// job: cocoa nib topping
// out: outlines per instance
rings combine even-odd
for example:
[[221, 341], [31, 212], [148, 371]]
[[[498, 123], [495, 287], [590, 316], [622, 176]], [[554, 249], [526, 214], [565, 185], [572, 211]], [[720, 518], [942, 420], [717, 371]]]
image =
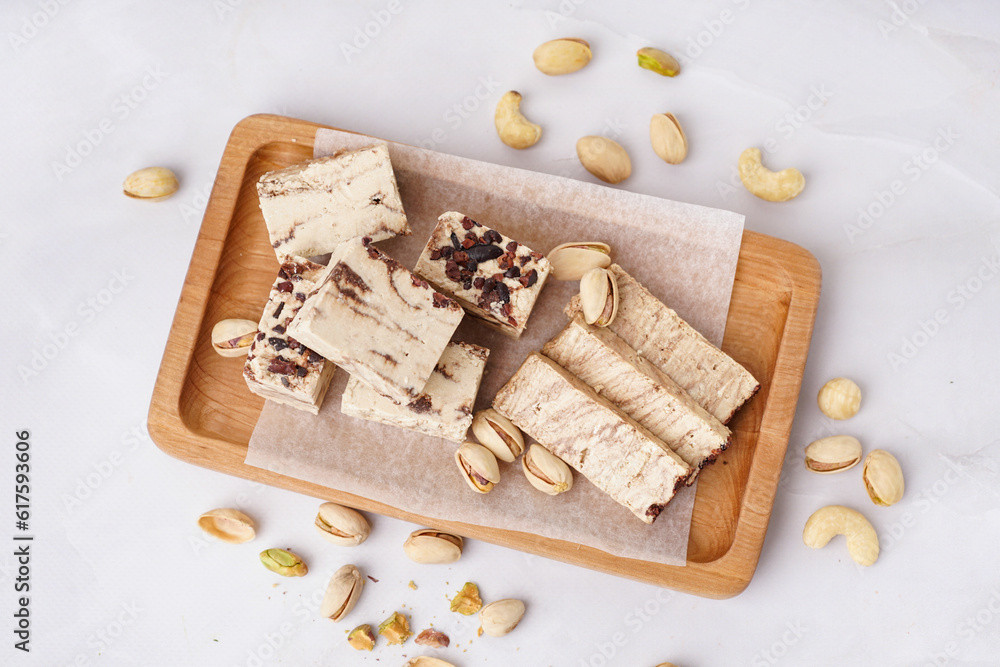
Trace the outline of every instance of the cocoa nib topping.
[[323, 359], [321, 355], [313, 351], [309, 351], [308, 358], [308, 362], [312, 363], [316, 363]]
[[282, 266], [279, 270], [278, 276], [282, 279], [284, 280], [288, 280], [289, 276], [285, 269], [285, 266]]
[[473, 286], [478, 289], [480, 289], [484, 286], [485, 280], [482, 276], [477, 276], [473, 281]]
[[481, 227], [482, 225], [474, 220], [465, 215], [462, 220], [462, 224], [463, 228], [467, 230], [473, 227]]
[[289, 388], [291, 386], [289, 381], [287, 377], [283, 376], [281, 376], [280, 380], [284, 387]]
[[291, 375], [295, 373], [297, 367], [294, 363], [279, 358], [271, 359], [267, 371], [282, 375]]
[[381, 192], [374, 195], [370, 198], [371, 203], [375, 205], [381, 204], [386, 195]]
[[513, 266], [504, 272], [504, 276], [507, 278], [520, 278], [520, 270], [517, 266]]
[[277, 291], [283, 293], [291, 293], [293, 289], [293, 286], [291, 282], [286, 280], [280, 283], [276, 286]]
[[259, 332], [256, 337], [256, 340], [259, 341], [264, 339], [265, 337], [265, 333], [263, 332]]
[[433, 293], [433, 306], [437, 308], [450, 308], [457, 305], [454, 301], [447, 297], [437, 292]]
[[450, 235], [450, 239], [454, 250], [462, 250], [462, 246], [456, 234], [453, 231]]
[[458, 251], [453, 254], [452, 258], [455, 263], [460, 264], [464, 264], [468, 262], [469, 258], [469, 254], [464, 251]]
[[308, 370], [306, 368], [302, 367], [297, 367], [296, 372], [297, 377], [304, 377], [308, 374]]
[[276, 319], [279, 317], [282, 311], [285, 304], [284, 302], [280, 302], [278, 306], [273, 313], [272, 317]]
[[416, 287], [421, 287], [425, 288], [429, 287], [428, 283], [420, 278], [416, 274], [411, 274], [411, 278], [412, 284]]
[[472, 281], [470, 280], [465, 280], [462, 285], [463, 289], [466, 290], [471, 290], [472, 288]]
[[537, 283], [538, 277], [536, 270], [532, 269], [526, 274], [525, 274], [519, 278], [519, 282], [526, 288], [530, 288], [532, 286]]
[[510, 241], [506, 246], [506, 250], [511, 253], [516, 252], [517, 246], [518, 248], [518, 243], [515, 241]]
[[510, 296], [508, 287], [502, 281], [502, 275], [500, 281], [493, 277], [485, 280], [480, 297], [478, 301], [478, 306], [486, 310], [490, 310], [491, 305], [495, 303], [504, 304], [509, 306]]
[[502, 243], [502, 237], [496, 230], [490, 229], [485, 232], [483, 236], [483, 240], [487, 243], [492, 244], [498, 244]]
[[294, 296], [298, 300], [304, 302], [306, 301], [306, 296], [304, 293], [300, 292], [296, 292]]
[[440, 249], [440, 253], [441, 257], [447, 258], [452, 257], [455, 251], [453, 247], [449, 246], [445, 246]]
[[651, 517], [655, 520], [659, 515], [663, 509], [664, 506], [660, 504], [654, 504], [649, 506], [645, 513], [647, 516]]
[[269, 337], [268, 342], [276, 351], [280, 351], [289, 347], [288, 343], [284, 339], [277, 337]]
[[430, 398], [425, 395], [422, 395], [408, 404], [409, 409], [419, 414], [430, 412], [432, 408], [432, 403]]
[[461, 242], [462, 247], [467, 250], [471, 248], [476, 245], [476, 241], [471, 239], [467, 238]]
[[522, 267], [523, 267], [532, 259], [530, 255], [524, 255], [520, 257], [519, 262], [521, 266]]
[[432, 260], [436, 260], [440, 259], [442, 255], [440, 249], [435, 249], [431, 251], [430, 255], [430, 259]]
[[475, 245], [474, 247], [470, 247], [466, 252], [469, 257], [477, 262], [483, 262], [497, 258], [505, 253], [498, 245]]
[[449, 260], [446, 265], [445, 269], [445, 273], [448, 278], [456, 282], [460, 281], [460, 270], [458, 265], [454, 260]]
[[283, 334], [286, 332], [286, 328], [282, 325], [278, 324], [280, 325], [275, 325], [272, 329], [273, 333]]

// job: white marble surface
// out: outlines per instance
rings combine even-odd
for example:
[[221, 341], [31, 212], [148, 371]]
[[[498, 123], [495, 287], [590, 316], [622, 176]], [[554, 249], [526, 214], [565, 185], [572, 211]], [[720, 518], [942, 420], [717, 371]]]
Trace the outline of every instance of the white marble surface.
[[[344, 630], [315, 614], [328, 575], [348, 557], [376, 578], [348, 622], [377, 622], [404, 604], [420, 630], [431, 622], [452, 636], [454, 646], [439, 654], [458, 665], [771, 665], [1000, 665], [1000, 514], [998, 406], [1000, 259], [997, 4], [990, 2], [640, 2], [315, 2], [91, 3], [39, 0], [8, 2], [1, 18], [5, 192], [0, 204], [0, 262], [10, 293], [5, 298], [1, 480], [14, 485], [16, 431], [31, 432], [31, 653], [15, 651], [14, 490], [7, 486], [0, 550], [0, 663], [14, 665], [401, 665], [415, 644], [359, 655], [346, 646]], [[373, 538], [347, 557], [318, 541], [309, 525], [316, 500], [221, 475], [167, 457], [144, 434], [149, 398], [208, 192], [229, 132], [238, 119], [259, 111], [286, 114], [483, 160], [588, 180], [572, 149], [581, 134], [612, 133], [633, 153], [634, 175], [621, 188], [745, 213], [748, 228], [800, 243], [818, 256], [824, 271], [823, 295], [784, 473], [756, 576], [742, 595], [722, 602], [683, 595], [475, 542], [451, 568], [416, 568], [398, 547], [413, 526], [375, 516]], [[896, 453], [908, 478], [906, 497], [889, 509], [868, 502], [856, 472], [820, 478], [803, 470], [802, 446], [837, 430]], [[872, 569], [856, 568], [839, 541], [818, 552], [802, 546], [801, 529], [812, 510], [833, 502], [865, 510], [882, 537], [882, 556]], [[446, 611], [444, 600], [470, 578], [490, 597], [522, 596], [530, 607], [523, 624], [506, 639], [475, 638], [473, 625]], [[809, 183], [800, 198], [782, 205], [756, 200], [734, 180], [736, 157], [749, 144], [770, 148], [769, 165], [800, 167]], [[491, 117], [497, 97], [511, 87], [525, 94], [525, 112], [546, 128], [543, 141], [531, 151], [514, 152], [497, 141]], [[588, 38], [595, 50], [594, 63], [577, 75], [551, 79], [535, 71], [529, 55], [537, 44], [562, 35]], [[193, 519], [206, 508], [241, 505], [261, 522], [258, 541], [235, 548], [202, 540]], [[690, 158], [678, 168], [661, 164], [646, 145], [648, 117], [669, 109], [682, 120], [691, 144]], [[170, 201], [148, 205], [121, 196], [122, 177], [152, 163], [175, 168], [184, 184]], [[836, 426], [817, 411], [813, 398], [825, 379], [852, 376], [866, 392], [862, 412]], [[259, 548], [293, 546], [312, 562], [314, 575], [280, 582], [254, 562]], [[634, 49], [651, 43], [685, 57], [681, 77], [661, 79], [632, 65]]]

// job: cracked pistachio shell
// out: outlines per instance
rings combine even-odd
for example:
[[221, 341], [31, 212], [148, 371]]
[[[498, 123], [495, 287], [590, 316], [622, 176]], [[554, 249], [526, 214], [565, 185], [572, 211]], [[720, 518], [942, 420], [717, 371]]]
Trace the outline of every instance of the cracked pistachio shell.
[[483, 605], [482, 599], [477, 585], [472, 582], [466, 582], [461, 590], [451, 599], [450, 610], [466, 616], [470, 616], [480, 610]]
[[463, 541], [462, 537], [427, 528], [415, 531], [408, 537], [404, 544], [404, 551], [409, 558], [415, 562], [423, 564], [443, 564], [455, 562], [461, 557], [463, 548]]
[[547, 256], [550, 262], [552, 275], [556, 280], [569, 281], [580, 280], [585, 273], [594, 268], [607, 268], [611, 263], [611, 250], [609, 245], [599, 242], [587, 241], [585, 242], [572, 242], [559, 245], [549, 252]]
[[483, 494], [488, 493], [500, 479], [500, 473], [496, 457], [489, 449], [477, 443], [465, 442], [455, 451], [455, 460], [462, 477], [472, 490]]
[[809, 444], [805, 449], [805, 465], [810, 471], [822, 474], [830, 474], [844, 471], [855, 466], [861, 461], [862, 453], [862, 445], [855, 437], [844, 435], [839, 435], [821, 438]]
[[434, 657], [424, 656], [420, 656], [411, 659], [406, 662], [403, 667], [455, 667], [453, 664]]
[[282, 576], [291, 577], [297, 577], [304, 576], [308, 571], [308, 567], [299, 556], [289, 551], [278, 548], [273, 548], [262, 551], [259, 556], [262, 563], [266, 568]]
[[364, 580], [358, 568], [352, 564], [347, 564], [336, 571], [329, 581], [321, 605], [320, 614], [334, 621], [338, 622], [351, 611], [358, 601], [364, 584]]
[[481, 444], [487, 448], [500, 460], [510, 463], [524, 451], [524, 439], [519, 429], [508, 419], [492, 408], [488, 408], [476, 413], [472, 425], [472, 431]]
[[642, 68], [650, 70], [663, 76], [672, 77], [676, 76], [680, 71], [680, 65], [674, 57], [662, 50], [652, 47], [645, 47], [637, 50], [638, 65]]
[[543, 73], [553, 76], [571, 73], [580, 70], [590, 62], [592, 55], [589, 43], [584, 40], [576, 38], [563, 38], [545, 42], [534, 50], [533, 59], [536, 66]]
[[235, 544], [242, 544], [255, 538], [255, 523], [251, 518], [239, 510], [228, 508], [217, 508], [209, 511], [201, 515], [198, 520], [199, 527], [206, 533], [224, 542]]
[[493, 637], [503, 636], [514, 630], [525, 614], [525, 606], [522, 601], [515, 599], [502, 599], [489, 604], [482, 608], [479, 613], [481, 625], [485, 633]]
[[149, 167], [134, 172], [127, 176], [123, 184], [123, 191], [125, 195], [136, 199], [155, 200], [166, 199], [175, 193], [179, 188], [179, 184], [175, 174], [169, 169], [162, 167]]
[[357, 546], [367, 539], [371, 531], [370, 525], [363, 515], [352, 509], [328, 501], [320, 506], [314, 524], [318, 532], [329, 542], [342, 546]]
[[526, 478], [533, 487], [549, 495], [557, 495], [567, 491], [573, 486], [573, 477], [571, 468], [561, 459], [550, 452], [543, 446], [533, 443], [521, 460], [522, 468]]
[[213, 349], [222, 356], [229, 357], [246, 357], [249, 349], [258, 333], [258, 323], [243, 319], [226, 319], [218, 322], [213, 328], [211, 338]]
[[869, 496], [876, 505], [887, 506], [893, 505], [901, 499], [904, 493], [904, 480], [902, 471], [897, 459], [890, 453], [884, 450], [877, 449], [870, 452], [865, 460], [863, 468], [863, 479]]
[[671, 113], [653, 114], [650, 124], [650, 138], [653, 149], [661, 159], [670, 164], [679, 164], [687, 157], [688, 145], [686, 137], [677, 119]]
[[605, 327], [612, 323], [616, 316], [619, 304], [619, 299], [617, 281], [609, 269], [599, 268], [587, 272], [580, 280], [580, 301], [585, 321], [589, 324], [599, 327]]

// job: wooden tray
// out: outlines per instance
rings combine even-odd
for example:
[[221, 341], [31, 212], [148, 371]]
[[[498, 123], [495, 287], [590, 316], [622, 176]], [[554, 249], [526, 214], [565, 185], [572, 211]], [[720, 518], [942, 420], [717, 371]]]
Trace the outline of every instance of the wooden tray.
[[211, 351], [210, 330], [215, 322], [246, 310], [240, 297], [248, 291], [265, 294], [273, 278], [275, 259], [269, 244], [264, 243], [255, 185], [261, 173], [310, 159], [317, 124], [278, 116], [256, 115], [239, 122], [228, 141], [179, 301], [151, 401], [148, 428], [155, 443], [166, 453], [194, 464], [298, 492], [574, 564], [707, 597], [728, 598], [744, 590], [755, 571], [771, 511], [793, 419], [819, 298], [820, 268], [813, 255], [793, 244], [750, 231], [743, 234], [723, 348], [762, 381], [759, 393], [731, 422], [734, 445], [700, 476], [691, 525], [686, 567], [671, 566], [619, 557], [582, 545], [528, 534], [454, 522], [429, 521], [424, 517], [358, 496], [246, 465], [248, 443], [264, 401], [247, 390], [240, 375], [232, 372], [232, 363]]

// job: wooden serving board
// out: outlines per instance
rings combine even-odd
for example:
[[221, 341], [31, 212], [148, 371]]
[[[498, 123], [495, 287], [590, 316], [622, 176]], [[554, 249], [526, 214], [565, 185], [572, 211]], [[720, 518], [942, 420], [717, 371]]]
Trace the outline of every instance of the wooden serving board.
[[255, 185], [261, 173], [310, 159], [317, 124], [278, 116], [256, 115], [239, 122], [228, 141], [178, 304], [151, 401], [148, 428], [155, 443], [166, 453], [194, 464], [328, 500], [574, 564], [707, 597], [726, 598], [745, 590], [756, 568], [773, 503], [790, 432], [818, 303], [822, 272], [814, 256], [794, 244], [753, 232], [744, 232], [722, 348], [761, 381], [760, 393], [731, 421], [734, 445], [700, 475], [689, 537], [686, 566], [679, 567], [614, 556], [588, 546], [530, 534], [446, 521], [434, 521], [389, 505], [244, 464], [249, 441], [264, 401], [247, 390], [240, 374], [232, 372], [232, 360], [221, 357], [210, 348], [210, 329], [218, 320], [241, 315], [245, 294], [267, 293], [276, 265], [272, 249], [260, 240], [261, 221]]

